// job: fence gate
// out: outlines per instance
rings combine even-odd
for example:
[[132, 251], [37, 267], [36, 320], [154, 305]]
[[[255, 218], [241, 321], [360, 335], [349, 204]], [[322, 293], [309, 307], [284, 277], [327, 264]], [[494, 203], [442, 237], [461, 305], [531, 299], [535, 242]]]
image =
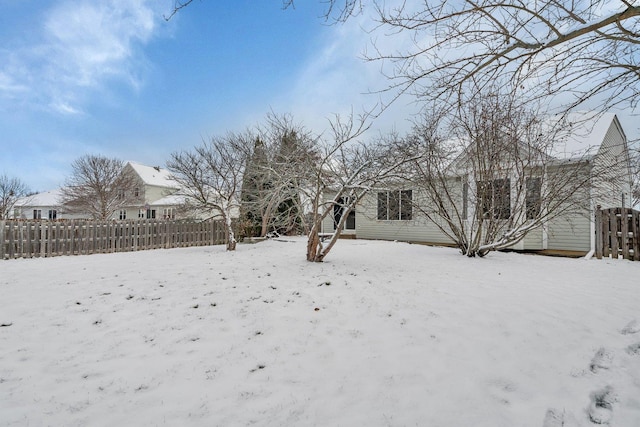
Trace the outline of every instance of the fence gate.
[[612, 208], [608, 209], [598, 209], [596, 212], [596, 255], [598, 259], [611, 257], [615, 259], [620, 258], [631, 260], [640, 261], [640, 212], [629, 208]]

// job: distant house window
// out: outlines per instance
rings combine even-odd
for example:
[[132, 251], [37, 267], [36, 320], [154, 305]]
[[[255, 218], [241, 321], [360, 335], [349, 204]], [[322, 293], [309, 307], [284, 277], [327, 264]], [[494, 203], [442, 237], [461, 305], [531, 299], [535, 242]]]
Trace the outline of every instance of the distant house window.
[[117, 192], [117, 198], [121, 200], [123, 200], [125, 197], [125, 191], [122, 189], [118, 189]]
[[34, 209], [33, 212], [33, 219], [40, 219], [42, 218], [42, 214], [41, 210], [37, 209]]
[[413, 215], [412, 208], [412, 190], [403, 190], [397, 191], [378, 192], [377, 199], [377, 220], [411, 220]]
[[484, 218], [507, 219], [510, 217], [510, 179], [497, 179], [490, 181], [477, 181], [477, 193], [479, 210], [478, 211]]
[[527, 219], [535, 219], [539, 215], [541, 208], [541, 178], [526, 178], [526, 211]]
[[147, 209], [146, 214], [146, 218], [149, 219], [155, 219], [156, 217], [156, 210], [154, 209]]
[[127, 214], [126, 210], [120, 210], [119, 213], [119, 219], [121, 220], [125, 220], [126, 218], [126, 214]]
[[55, 210], [49, 210], [48, 213], [48, 219], [51, 220], [56, 220], [57, 218], [57, 211]]
[[140, 191], [138, 187], [137, 187], [135, 188], [134, 189], [134, 197], [139, 197], [140, 193]]
[[144, 209], [140, 209], [138, 213], [138, 218], [145, 218], [146, 214], [147, 211]]
[[175, 213], [173, 208], [164, 208], [163, 211], [163, 219], [174, 219], [175, 217]]

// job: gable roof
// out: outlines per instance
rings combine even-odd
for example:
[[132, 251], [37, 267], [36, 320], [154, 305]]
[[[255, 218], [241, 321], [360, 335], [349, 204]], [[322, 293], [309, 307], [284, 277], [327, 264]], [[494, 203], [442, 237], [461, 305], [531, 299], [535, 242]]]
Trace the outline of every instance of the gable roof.
[[127, 164], [131, 166], [138, 176], [140, 177], [144, 184], [154, 186], [170, 188], [175, 189], [179, 188], [178, 183], [172, 179], [171, 174], [167, 169], [160, 168], [159, 166], [154, 167], [143, 165], [139, 163], [128, 160]]
[[[542, 120], [540, 129], [542, 134], [549, 137], [549, 144], [539, 153], [540, 157], [559, 163], [589, 160], [596, 156], [606, 137], [608, 131], [614, 124], [625, 139], [624, 133], [618, 120], [614, 113], [604, 113], [589, 111], [580, 111], [564, 114], [553, 115]], [[464, 158], [470, 150], [471, 144], [467, 142], [462, 149], [455, 153], [455, 158], [450, 163], [450, 167], [455, 168]], [[528, 150], [527, 145], [522, 145], [520, 149]]]
[[[590, 158], [596, 155], [605, 138], [607, 133], [612, 125], [617, 119], [615, 113], [602, 113], [587, 111], [580, 111], [551, 117], [546, 123], [550, 132], [557, 132], [551, 154], [556, 158], [565, 160], [583, 158]], [[622, 133], [621, 126], [619, 128]]]
[[46, 207], [51, 206], [59, 206], [62, 194], [60, 189], [55, 189], [23, 197], [18, 200], [15, 205], [17, 207], [32, 207], [42, 206]]

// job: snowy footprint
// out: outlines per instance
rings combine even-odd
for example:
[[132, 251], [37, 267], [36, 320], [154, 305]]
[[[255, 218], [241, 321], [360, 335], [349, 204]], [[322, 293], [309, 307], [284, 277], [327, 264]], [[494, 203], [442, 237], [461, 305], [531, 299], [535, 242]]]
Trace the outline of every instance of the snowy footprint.
[[617, 401], [617, 397], [612, 387], [607, 385], [604, 389], [591, 393], [591, 402], [588, 409], [589, 419], [596, 424], [607, 424], [611, 421], [613, 408], [613, 404]]
[[579, 427], [578, 421], [576, 419], [572, 414], [568, 413], [564, 410], [561, 411], [555, 408], [550, 408], [547, 412], [544, 419], [542, 427]]
[[589, 367], [592, 372], [595, 373], [602, 369], [610, 369], [612, 362], [613, 358], [613, 354], [602, 346], [595, 354], [591, 361]]
[[628, 354], [632, 355], [636, 355], [640, 356], [640, 342], [638, 342], [634, 344], [628, 346], [626, 350]]
[[627, 335], [634, 334], [640, 332], [640, 322], [636, 319], [635, 319], [630, 322], [620, 331], [622, 335]]

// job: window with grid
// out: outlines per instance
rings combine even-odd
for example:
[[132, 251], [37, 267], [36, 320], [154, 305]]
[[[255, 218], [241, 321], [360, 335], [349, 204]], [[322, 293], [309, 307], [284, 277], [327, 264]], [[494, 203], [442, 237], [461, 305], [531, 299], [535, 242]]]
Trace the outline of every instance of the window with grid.
[[541, 184], [542, 186], [541, 178], [537, 177], [533, 178], [526, 178], [526, 194], [525, 198], [526, 204], [526, 211], [527, 219], [535, 219], [539, 215], [541, 208]]
[[510, 179], [497, 179], [490, 181], [477, 181], [478, 214], [485, 218], [504, 219], [508, 219], [511, 213], [510, 198]]
[[377, 197], [377, 220], [412, 220], [413, 215], [412, 208], [412, 190], [400, 190], [396, 191], [392, 191], [378, 192]]

